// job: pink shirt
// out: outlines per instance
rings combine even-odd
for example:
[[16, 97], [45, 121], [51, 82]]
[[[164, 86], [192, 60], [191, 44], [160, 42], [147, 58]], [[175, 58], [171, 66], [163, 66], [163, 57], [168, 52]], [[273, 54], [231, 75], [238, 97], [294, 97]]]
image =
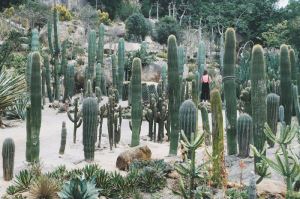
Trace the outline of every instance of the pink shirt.
[[210, 79], [208, 73], [207, 75], [203, 75], [202, 78], [202, 82], [205, 83], [210, 83]]

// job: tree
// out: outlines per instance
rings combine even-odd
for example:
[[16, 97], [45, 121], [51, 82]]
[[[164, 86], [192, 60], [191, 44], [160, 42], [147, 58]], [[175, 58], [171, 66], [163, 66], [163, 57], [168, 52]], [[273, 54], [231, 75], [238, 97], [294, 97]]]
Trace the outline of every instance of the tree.
[[181, 35], [179, 23], [173, 18], [168, 16], [161, 18], [155, 25], [155, 29], [156, 31], [154, 37], [155, 40], [161, 44], [166, 44], [167, 42], [168, 36], [172, 34], [176, 36], [177, 40], [181, 41], [180, 40]]
[[151, 30], [150, 26], [145, 18], [142, 14], [138, 13], [134, 13], [127, 19], [125, 24], [127, 37], [128, 37], [131, 39], [133, 39], [139, 41], [144, 40], [146, 36]]

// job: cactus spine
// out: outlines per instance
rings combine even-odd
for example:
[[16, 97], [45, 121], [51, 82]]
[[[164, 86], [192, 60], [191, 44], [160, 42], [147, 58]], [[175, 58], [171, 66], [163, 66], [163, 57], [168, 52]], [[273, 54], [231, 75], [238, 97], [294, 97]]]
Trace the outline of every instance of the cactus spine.
[[192, 100], [185, 100], [181, 105], [179, 111], [180, 129], [183, 130], [184, 133], [190, 142], [191, 142], [192, 136], [192, 134], [196, 134], [196, 127], [197, 113], [197, 109], [195, 105]]
[[171, 127], [170, 136], [170, 147], [169, 154], [172, 155], [177, 155], [178, 142], [179, 136], [179, 130], [180, 130], [178, 118], [180, 105], [180, 86], [179, 77], [178, 72], [179, 74], [179, 69], [177, 53], [177, 43], [176, 38], [174, 35], [170, 35], [168, 39], [168, 85], [169, 109], [169, 117]]
[[95, 30], [91, 30], [89, 31], [88, 40], [88, 72], [89, 78], [92, 81], [94, 77], [94, 73], [96, 54], [96, 34]]
[[[99, 107], [98, 106], [98, 102], [96, 98], [89, 95], [86, 95], [89, 97], [86, 97], [83, 101], [82, 109], [83, 125], [83, 136], [84, 154], [85, 160], [89, 162], [94, 160], [95, 142], [96, 144], [97, 136], [97, 128]], [[91, 88], [91, 81], [89, 80], [87, 84], [88, 84], [88, 88]]]
[[41, 75], [40, 56], [38, 52], [34, 52], [32, 56], [32, 60], [31, 81], [32, 82], [31, 87], [31, 92], [30, 98], [31, 104], [30, 113], [30, 117], [28, 122], [30, 122], [27, 127], [29, 135], [27, 135], [27, 141], [28, 145], [27, 146], [28, 148], [26, 149], [28, 153], [27, 161], [30, 162], [38, 161], [39, 159], [39, 137], [41, 125], [41, 115], [42, 103], [41, 82]]
[[103, 23], [101, 23], [98, 30], [99, 35], [98, 39], [97, 54], [97, 62], [101, 64], [102, 65], [103, 65], [104, 49], [104, 39], [105, 29]]
[[222, 187], [225, 183], [226, 177], [225, 168], [224, 153], [224, 138], [223, 125], [222, 104], [220, 94], [218, 90], [213, 90], [211, 93], [211, 98], [210, 96], [211, 101], [212, 121], [212, 145], [213, 143], [212, 150], [213, 148], [212, 156], [214, 157], [218, 157], [213, 159], [213, 173], [212, 180], [214, 184], [218, 187]]
[[141, 76], [141, 60], [138, 58], [134, 58], [132, 66], [131, 88], [131, 101], [133, 105], [131, 111], [132, 120], [131, 121], [132, 128], [132, 132], [131, 147], [139, 145], [140, 134], [142, 118], [142, 105]]
[[124, 73], [125, 57], [125, 42], [123, 38], [121, 38], [119, 39], [118, 50], [118, 86], [118, 91], [121, 95], [122, 93], [124, 78]]
[[249, 156], [250, 147], [249, 146], [253, 131], [253, 122], [251, 116], [245, 113], [240, 115], [237, 121], [237, 138], [239, 149], [238, 157], [239, 156], [245, 158]]
[[228, 121], [226, 128], [228, 155], [236, 154], [237, 152], [236, 134], [237, 106], [236, 93], [235, 76], [236, 54], [236, 38], [234, 29], [230, 28], [226, 30], [225, 37], [225, 43], [224, 62], [223, 81], [224, 87], [224, 91], [226, 106], [226, 121]]
[[112, 65], [112, 83], [114, 88], [117, 88], [118, 77], [117, 64], [117, 60], [116, 55], [113, 54], [111, 57]]
[[70, 119], [70, 121], [74, 124], [73, 137], [73, 143], [76, 143], [76, 136], [77, 128], [79, 128], [81, 126], [82, 120], [79, 113], [79, 98], [75, 98], [74, 101], [74, 115], [72, 118], [71, 112], [68, 110], [67, 114], [69, 119]]
[[2, 150], [2, 154], [3, 162], [2, 160], [3, 166], [3, 176], [5, 181], [9, 181], [13, 178], [14, 166], [15, 149], [15, 145], [13, 139], [10, 138], [6, 138], [3, 143]]
[[[272, 132], [276, 137], [277, 128], [278, 116], [279, 110], [279, 106], [280, 98], [277, 94], [273, 93], [271, 93], [267, 95], [266, 104], [267, 102], [267, 121], [268, 125], [272, 131]], [[272, 147], [274, 146], [274, 143], [269, 139], [267, 139], [269, 145]]]
[[52, 92], [51, 83], [51, 72], [49, 62], [49, 58], [47, 54], [46, 56], [45, 54], [44, 59], [45, 74], [46, 82], [47, 94], [50, 102], [53, 102]]
[[63, 155], [65, 150], [66, 140], [67, 134], [66, 123], [64, 122], [62, 123], [61, 138], [61, 142], [59, 152], [60, 155]]
[[280, 86], [281, 98], [280, 96], [281, 103], [284, 107], [285, 113], [285, 122], [288, 126], [289, 125], [291, 124], [292, 110], [292, 91], [291, 72], [291, 65], [288, 47], [287, 45], [281, 45], [280, 50]]
[[[266, 80], [266, 69], [263, 51], [262, 47], [259, 45], [254, 45], [252, 52], [252, 65], [250, 79], [251, 77], [251, 100], [252, 108], [253, 130], [253, 142], [255, 147], [261, 152], [264, 146], [266, 139], [264, 132], [264, 125], [267, 121], [267, 116], [266, 99], [267, 95]], [[255, 164], [261, 160], [257, 157], [255, 157]], [[256, 170], [256, 165], [255, 168]]]

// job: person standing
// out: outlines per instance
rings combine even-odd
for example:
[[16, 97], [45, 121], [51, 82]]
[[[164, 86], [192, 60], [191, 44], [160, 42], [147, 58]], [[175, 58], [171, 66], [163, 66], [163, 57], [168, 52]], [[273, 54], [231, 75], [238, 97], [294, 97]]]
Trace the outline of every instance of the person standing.
[[202, 101], [209, 101], [210, 99], [210, 90], [209, 85], [211, 81], [211, 80], [208, 74], [207, 70], [204, 70], [201, 80], [202, 85], [201, 100]]

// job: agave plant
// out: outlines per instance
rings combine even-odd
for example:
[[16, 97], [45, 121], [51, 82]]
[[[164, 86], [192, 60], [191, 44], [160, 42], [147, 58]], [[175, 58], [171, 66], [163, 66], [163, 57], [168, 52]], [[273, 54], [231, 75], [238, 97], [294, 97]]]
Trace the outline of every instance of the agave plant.
[[16, 175], [14, 183], [17, 190], [17, 192], [23, 192], [28, 190], [31, 184], [34, 180], [34, 175], [29, 171], [25, 169], [26, 170], [21, 170], [18, 175]]
[[44, 176], [40, 176], [30, 187], [29, 193], [32, 198], [41, 199], [58, 199], [57, 191], [58, 192], [59, 191], [59, 187], [57, 182], [55, 180], [43, 175]]
[[[21, 94], [23, 94], [26, 88], [25, 80], [24, 76], [20, 75], [15, 76], [4, 70], [0, 71], [0, 112], [5, 110], [4, 109], [12, 105], [15, 100], [18, 99]], [[3, 124], [0, 117], [0, 126], [4, 125]]]
[[64, 184], [62, 189], [58, 194], [58, 196], [62, 199], [97, 199], [99, 194], [99, 189], [95, 187], [96, 185], [93, 181], [89, 181], [85, 179], [77, 177], [78, 178], [74, 178]]
[[[255, 147], [251, 146], [253, 151], [256, 156], [260, 157], [264, 161], [275, 171], [284, 177], [286, 181], [287, 187], [287, 193], [293, 192], [293, 181], [299, 176], [300, 170], [299, 161], [296, 155], [289, 149], [288, 145], [293, 139], [299, 131], [299, 127], [295, 125], [291, 127], [285, 124], [281, 124], [280, 132], [276, 137], [272, 132], [272, 131], [268, 125], [269, 124], [265, 124], [264, 134], [272, 141], [279, 144], [280, 148], [275, 155], [275, 161], [274, 161], [259, 153]], [[294, 198], [289, 196], [287, 194], [287, 198]]]
[[16, 119], [16, 118], [20, 119], [25, 120], [26, 114], [26, 107], [29, 101], [29, 99], [28, 95], [24, 93], [25, 94], [20, 95], [20, 97], [14, 101], [14, 103], [10, 106], [6, 108], [5, 113], [7, 118], [10, 119]]
[[17, 193], [17, 191], [18, 191], [14, 185], [9, 185], [11, 186], [7, 187], [6, 192], [8, 195], [13, 195]]
[[84, 176], [86, 180], [90, 180], [95, 176], [96, 172], [100, 169], [98, 165], [96, 164], [88, 164], [90, 165], [86, 165], [83, 169], [82, 171], [83, 171]]

